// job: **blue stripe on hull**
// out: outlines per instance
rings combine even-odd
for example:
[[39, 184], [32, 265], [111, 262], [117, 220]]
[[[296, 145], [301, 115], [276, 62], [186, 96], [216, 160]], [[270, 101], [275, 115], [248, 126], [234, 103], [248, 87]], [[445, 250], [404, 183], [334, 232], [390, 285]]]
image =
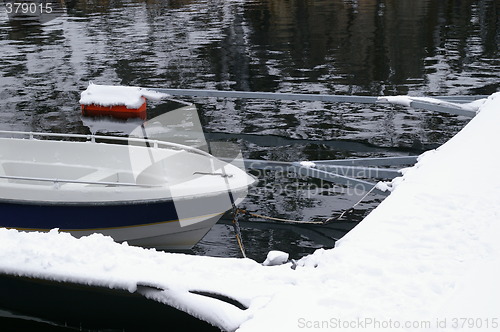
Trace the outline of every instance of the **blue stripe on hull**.
[[23, 229], [49, 229], [58, 228], [68, 230], [125, 227], [177, 220], [178, 218], [173, 201], [152, 201], [148, 202], [132, 202], [124, 204], [31, 204], [24, 204], [0, 202], [0, 227], [5, 227]]

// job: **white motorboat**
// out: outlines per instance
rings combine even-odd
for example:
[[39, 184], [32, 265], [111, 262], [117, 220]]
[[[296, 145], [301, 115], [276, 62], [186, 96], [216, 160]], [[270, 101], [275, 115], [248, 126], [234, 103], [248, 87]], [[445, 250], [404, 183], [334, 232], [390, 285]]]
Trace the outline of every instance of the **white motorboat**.
[[132, 245], [165, 249], [187, 249], [195, 245], [219, 219], [225, 211], [240, 202], [255, 179], [234, 165], [224, 162], [201, 150], [183, 145], [147, 139], [103, 136], [0, 131], [0, 204], [0, 226], [19, 230], [46, 231], [56, 228], [78, 237], [95, 233], [108, 235], [118, 242], [126, 241]]

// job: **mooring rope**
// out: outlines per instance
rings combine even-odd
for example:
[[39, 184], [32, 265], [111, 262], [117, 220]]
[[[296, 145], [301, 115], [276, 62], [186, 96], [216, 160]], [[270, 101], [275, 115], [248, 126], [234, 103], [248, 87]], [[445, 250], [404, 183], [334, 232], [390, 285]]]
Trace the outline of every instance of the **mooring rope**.
[[370, 190], [366, 192], [366, 194], [351, 207], [345, 210], [338, 216], [329, 218], [323, 221], [316, 221], [294, 220], [267, 216], [259, 214], [242, 209], [236, 208], [233, 212], [235, 216], [240, 213], [258, 218], [276, 221], [289, 223], [306, 224], [320, 224], [318, 225], [326, 224], [332, 221], [340, 220], [342, 218], [347, 214], [352, 213], [354, 210], [361, 202], [365, 200], [368, 195], [373, 192], [377, 185], [374, 185]]
[[368, 192], [350, 208], [344, 211], [338, 216], [329, 218], [323, 221], [313, 221], [295, 220], [273, 217], [250, 212], [244, 209], [240, 209], [233, 205], [233, 219], [232, 221], [238, 245], [242, 254], [244, 258], [247, 258], [241, 235], [241, 232], [238, 221], [238, 215], [243, 214], [263, 219], [269, 220], [289, 223], [304, 224], [315, 224], [324, 225], [330, 222], [334, 221], [338, 221], [346, 215], [352, 213], [357, 206], [377, 187], [376, 183]]
[[234, 230], [238, 245], [243, 256], [243, 258], [247, 258], [245, 251], [245, 249], [242, 241], [241, 232], [238, 221], [238, 210], [240, 210], [234, 206], [236, 205], [233, 205], [233, 218], [232, 222]]
[[263, 219], [266, 219], [276, 221], [292, 223], [309, 224], [324, 224], [324, 222], [320, 221], [301, 221], [286, 219], [273, 217], [267, 216], [262, 215], [247, 211], [248, 210], [241, 209], [237, 209], [237, 212], [240, 212], [247, 215]]
[[326, 223], [334, 220], [338, 220], [342, 218], [346, 214], [348, 213], [352, 213], [358, 204], [359, 205], [377, 186], [377, 184], [375, 184], [367, 193], [350, 208], [346, 210], [345, 210], [337, 217], [333, 218], [329, 218], [324, 222]]

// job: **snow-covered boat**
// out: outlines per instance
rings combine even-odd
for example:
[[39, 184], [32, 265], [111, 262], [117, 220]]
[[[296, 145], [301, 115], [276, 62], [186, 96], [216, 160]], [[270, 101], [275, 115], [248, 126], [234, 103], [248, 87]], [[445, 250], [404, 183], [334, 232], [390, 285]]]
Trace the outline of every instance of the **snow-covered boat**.
[[119, 242], [126, 241], [130, 244], [165, 249], [184, 249], [192, 247], [202, 238], [224, 213], [243, 198], [247, 188], [256, 180], [237, 167], [222, 161], [201, 150], [179, 144], [139, 138], [126, 138], [103, 136], [14, 132], [1, 131], [0, 143], [0, 227], [45, 231], [56, 228], [78, 237], [98, 232], [112, 237]]

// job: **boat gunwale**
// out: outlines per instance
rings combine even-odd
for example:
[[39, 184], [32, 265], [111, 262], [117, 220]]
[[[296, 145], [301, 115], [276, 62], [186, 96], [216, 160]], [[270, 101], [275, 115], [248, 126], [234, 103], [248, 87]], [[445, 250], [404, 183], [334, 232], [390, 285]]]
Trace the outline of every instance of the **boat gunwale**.
[[[36, 140], [35, 136], [44, 137], [76, 138], [86, 139], [86, 142], [97, 143], [95, 139], [103, 140], [107, 140], [125, 142], [145, 143], [147, 148], [169, 148], [181, 150], [202, 155], [206, 157], [218, 159], [207, 152], [197, 148], [177, 143], [146, 138], [110, 136], [89, 134], [73, 134], [59, 133], [37, 132], [14, 131], [0, 130], [0, 134], [4, 134], [27, 135], [29, 140]], [[6, 137], [1, 137], [0, 139], [22, 139], [24, 138]], [[61, 140], [49, 139], [46, 141], [59, 142], [66, 142]], [[114, 145], [118, 145], [120, 144], [108, 143], [100, 143], [103, 144]], [[83, 143], [76, 141], [68, 141], [75, 143]]]

